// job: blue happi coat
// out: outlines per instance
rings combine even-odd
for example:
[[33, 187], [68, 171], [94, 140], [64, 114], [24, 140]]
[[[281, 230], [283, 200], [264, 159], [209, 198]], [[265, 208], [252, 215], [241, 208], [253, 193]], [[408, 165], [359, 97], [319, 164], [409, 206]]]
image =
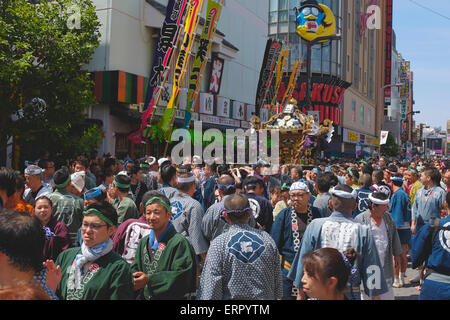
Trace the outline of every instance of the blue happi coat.
[[[354, 266], [358, 271], [351, 279], [350, 287], [359, 287], [362, 282], [365, 293], [370, 297], [378, 296], [388, 291], [387, 285], [383, 270], [375, 243], [369, 227], [360, 223], [353, 219], [351, 215], [338, 212], [333, 212], [330, 217], [317, 219], [313, 220], [307, 228], [304, 234], [300, 250], [296, 255], [290, 271], [287, 277], [294, 281], [294, 285], [298, 288], [302, 288], [301, 280], [303, 276], [303, 263], [301, 257], [308, 252], [325, 247], [335, 248], [342, 252], [350, 248], [354, 248], [359, 253], [359, 257]], [[349, 299], [358, 299], [358, 295], [352, 295]]]

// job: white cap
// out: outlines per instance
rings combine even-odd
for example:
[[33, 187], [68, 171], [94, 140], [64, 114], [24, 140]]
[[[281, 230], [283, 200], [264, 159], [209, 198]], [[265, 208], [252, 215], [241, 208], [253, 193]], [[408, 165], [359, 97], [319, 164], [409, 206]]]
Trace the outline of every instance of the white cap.
[[79, 171], [81, 172], [76, 172], [71, 175], [71, 184], [79, 191], [77, 192], [82, 192], [85, 186], [85, 176], [86, 176], [84, 171]]

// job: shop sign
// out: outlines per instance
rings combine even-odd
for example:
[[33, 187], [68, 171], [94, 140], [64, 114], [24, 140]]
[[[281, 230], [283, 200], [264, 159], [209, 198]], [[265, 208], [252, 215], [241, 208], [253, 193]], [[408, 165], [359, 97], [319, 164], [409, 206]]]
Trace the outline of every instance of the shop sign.
[[222, 117], [230, 117], [230, 99], [222, 97], [217, 97], [217, 116]]
[[212, 94], [204, 93], [200, 93], [200, 113], [205, 114], [213, 115], [214, 113], [214, 97]]

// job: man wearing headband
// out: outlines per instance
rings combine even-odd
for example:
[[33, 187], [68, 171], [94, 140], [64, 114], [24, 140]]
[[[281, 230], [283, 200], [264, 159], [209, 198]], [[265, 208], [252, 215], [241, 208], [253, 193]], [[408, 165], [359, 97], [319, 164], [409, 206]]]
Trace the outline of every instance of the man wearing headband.
[[111, 203], [117, 212], [119, 224], [129, 219], [139, 219], [139, 213], [135, 203], [128, 195], [129, 193], [131, 179], [127, 175], [119, 174], [115, 176], [113, 183], [110, 186], [108, 191]]
[[113, 250], [120, 255], [130, 264], [134, 261], [136, 250], [141, 239], [150, 233], [150, 226], [149, 226], [144, 213], [145, 211], [145, 203], [153, 197], [158, 197], [162, 194], [159, 191], [153, 190], [145, 193], [139, 207], [139, 211], [141, 215], [139, 219], [128, 219], [118, 226], [113, 238], [114, 245]]
[[[230, 226], [226, 221], [222, 214], [225, 201], [227, 197], [236, 193], [236, 187], [234, 179], [230, 176], [225, 174], [218, 179], [217, 184], [219, 196], [219, 202], [217, 202], [207, 209], [202, 219], [202, 232], [206, 239], [210, 242], [218, 236], [223, 233], [228, 231]], [[256, 228], [256, 221], [252, 215], [250, 219], [249, 225]]]
[[149, 191], [146, 196], [151, 193], [152, 197], [146, 198], [143, 215], [151, 230], [148, 235], [144, 236], [139, 243], [136, 251], [135, 258], [131, 265], [131, 269], [133, 273], [134, 289], [138, 295], [138, 299], [143, 300], [181, 300], [186, 299], [186, 295], [196, 291], [196, 264], [194, 251], [188, 240], [183, 236], [177, 232], [172, 224], [172, 215], [169, 199], [157, 191]]
[[40, 196], [48, 194], [52, 192], [52, 190], [42, 184], [41, 177], [43, 170], [39, 167], [35, 165], [30, 165], [25, 169], [24, 174], [26, 182], [28, 189], [25, 190], [24, 195], [24, 200], [30, 205], [34, 206], [36, 197], [37, 198]]
[[389, 208], [389, 213], [393, 219], [401, 242], [402, 252], [400, 256], [394, 258], [395, 265], [394, 282], [393, 287], [398, 288], [404, 286], [404, 280], [408, 262], [407, 257], [408, 246], [410, 242], [411, 238], [411, 202], [403, 187], [404, 183], [404, 180], [401, 174], [395, 174], [391, 179], [393, 183], [393, 189], [394, 193]]
[[117, 223], [117, 215], [114, 208], [108, 202], [93, 204], [83, 212], [82, 233], [82, 246], [63, 251], [57, 258], [55, 262], [47, 259], [46, 264], [50, 274], [59, 274], [60, 281], [56, 283], [56, 293], [62, 300], [130, 300], [134, 299], [132, 275], [130, 267], [125, 260], [112, 250], [113, 242], [110, 238], [115, 231]]
[[359, 181], [359, 173], [356, 169], [352, 168], [348, 168], [346, 174], [345, 178], [346, 184], [354, 189], [359, 189], [360, 187], [358, 183]]
[[177, 177], [177, 186], [178, 192], [170, 198], [170, 202], [172, 214], [172, 221], [176, 231], [186, 237], [189, 241], [194, 249], [196, 254], [200, 256], [203, 262], [206, 257], [206, 253], [208, 249], [208, 242], [204, 236], [201, 228], [204, 211], [200, 203], [192, 197], [196, 191], [195, 178], [192, 173], [186, 173]]
[[[318, 219], [314, 219], [307, 228], [303, 237], [300, 250], [296, 254], [291, 268], [288, 274], [288, 278], [294, 281], [294, 287], [299, 288], [297, 299], [304, 300], [306, 297], [302, 289], [303, 265], [301, 257], [308, 252], [324, 247], [329, 247], [334, 248], [342, 252], [350, 248], [354, 248], [362, 257], [355, 266], [358, 271], [353, 278], [345, 293], [348, 299], [353, 300], [357, 300], [361, 299], [360, 288], [362, 282], [364, 286], [364, 293], [374, 300], [379, 300], [379, 296], [388, 291], [381, 263], [373, 237], [368, 227], [356, 221], [352, 217], [352, 212], [357, 206], [356, 200], [357, 196], [356, 190], [346, 185], [338, 185], [330, 190], [331, 197], [330, 206], [333, 212], [329, 217]], [[372, 283], [374, 278], [377, 278], [376, 284]]]
[[83, 215], [82, 215], [84, 204], [83, 199], [74, 195], [68, 191], [71, 178], [67, 167], [64, 167], [55, 172], [54, 177], [55, 187], [55, 191], [47, 196], [51, 201], [53, 205], [53, 215], [57, 221], [63, 222], [67, 226], [71, 240], [72, 246], [78, 246], [78, 231], [81, 226]]
[[282, 297], [282, 285], [278, 250], [273, 240], [266, 232], [250, 227], [248, 223], [251, 213], [250, 203], [245, 195], [235, 194], [227, 197], [224, 203], [223, 214], [227, 222], [231, 225], [229, 231], [220, 235], [211, 242], [206, 261], [200, 280], [197, 296], [197, 300], [229, 300], [233, 299], [246, 300], [276, 300]]
[[308, 203], [311, 196], [308, 186], [302, 182], [295, 182], [291, 187], [289, 192], [290, 196], [290, 206], [282, 210], [277, 216], [274, 222], [270, 233], [276, 244], [281, 256], [281, 268], [283, 279], [283, 299], [295, 299], [297, 293], [293, 286], [292, 280], [288, 279], [287, 275], [290, 269], [296, 253], [299, 250], [303, 235], [307, 227], [313, 219], [322, 217], [319, 209], [313, 207]]
[[420, 177], [420, 173], [415, 169], [411, 166], [408, 170], [408, 174], [407, 177], [409, 185], [410, 185], [409, 194], [411, 201], [411, 205], [414, 205], [415, 199], [417, 193], [423, 186], [419, 178]]
[[[402, 249], [400, 239], [397, 233], [397, 229], [393, 219], [387, 212], [389, 208], [390, 201], [387, 195], [381, 192], [376, 192], [369, 195], [369, 209], [356, 217], [356, 220], [369, 227], [372, 234], [383, 269], [384, 275], [387, 282], [388, 292], [380, 295], [380, 300], [394, 300], [394, 294], [392, 286], [398, 288], [398, 269], [397, 272], [397, 278], [394, 273], [393, 255], [397, 258], [402, 254]], [[397, 282], [393, 281], [395, 278]]]

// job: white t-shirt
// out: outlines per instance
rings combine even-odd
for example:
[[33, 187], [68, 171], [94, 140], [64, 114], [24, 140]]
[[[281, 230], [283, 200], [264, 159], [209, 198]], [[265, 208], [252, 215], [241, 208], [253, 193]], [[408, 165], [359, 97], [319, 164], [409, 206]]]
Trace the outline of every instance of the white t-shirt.
[[388, 240], [387, 229], [384, 220], [382, 222], [380, 226], [378, 227], [371, 219], [371, 226], [370, 224], [371, 232], [372, 234], [377, 248], [382, 266], [384, 267], [384, 265], [385, 257], [388, 245]]

